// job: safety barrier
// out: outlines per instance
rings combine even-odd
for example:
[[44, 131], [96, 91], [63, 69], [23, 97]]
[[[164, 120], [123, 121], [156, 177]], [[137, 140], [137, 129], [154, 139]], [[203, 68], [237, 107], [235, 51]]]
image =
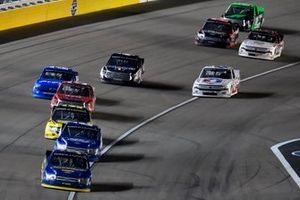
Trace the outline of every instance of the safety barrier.
[[101, 10], [114, 8], [128, 5], [140, 3], [140, 0], [77, 0], [78, 7], [78, 11], [77, 13], [78, 15]]
[[136, 4], [146, 2], [149, 0], [30, 0], [32, 1], [26, 0], [28, 2], [34, 2], [36, 3], [29, 3], [24, 4], [24, 2], [18, 4], [16, 3], [8, 9], [4, 9], [0, 11], [0, 31], [43, 22], [69, 17], [90, 13], [98, 11]]

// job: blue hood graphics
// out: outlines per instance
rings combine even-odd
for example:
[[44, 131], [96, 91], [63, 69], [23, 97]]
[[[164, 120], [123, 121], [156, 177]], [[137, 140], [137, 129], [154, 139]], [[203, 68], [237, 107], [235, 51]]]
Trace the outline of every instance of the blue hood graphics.
[[223, 81], [223, 79], [219, 78], [205, 78], [201, 81], [204, 83], [209, 84], [221, 84]]
[[98, 144], [97, 146], [97, 142], [93, 140], [82, 139], [76, 138], [66, 138], [65, 136], [65, 140], [67, 141], [67, 146], [71, 147], [84, 148], [95, 148], [100, 145]]

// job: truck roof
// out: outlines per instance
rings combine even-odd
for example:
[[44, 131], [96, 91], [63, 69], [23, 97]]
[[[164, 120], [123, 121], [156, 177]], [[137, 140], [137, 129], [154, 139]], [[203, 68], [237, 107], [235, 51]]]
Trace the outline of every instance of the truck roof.
[[117, 57], [126, 58], [135, 59], [139, 59], [140, 57], [139, 56], [126, 53], [114, 53], [110, 56], [113, 57]]
[[240, 2], [234, 2], [230, 4], [230, 6], [234, 5], [239, 6], [254, 6], [255, 4], [244, 3]]
[[204, 68], [208, 68], [221, 69], [233, 69], [233, 67], [224, 65], [207, 65], [209, 66], [205, 66]]
[[258, 29], [250, 32], [262, 33], [263, 34], [274, 35], [278, 34], [278, 31], [267, 29]]
[[208, 23], [210, 21], [214, 22], [218, 22], [226, 24], [231, 23], [230, 20], [220, 17], [218, 18], [211, 18], [207, 19]]
[[67, 67], [57, 66], [44, 66], [44, 70], [48, 70], [53, 69], [51, 70], [60, 71], [71, 72], [75, 73], [76, 72], [72, 69]]

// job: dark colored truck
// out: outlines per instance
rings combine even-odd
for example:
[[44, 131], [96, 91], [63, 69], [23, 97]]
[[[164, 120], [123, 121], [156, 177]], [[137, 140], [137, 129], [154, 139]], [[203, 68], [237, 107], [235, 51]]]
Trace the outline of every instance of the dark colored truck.
[[229, 21], [225, 19], [221, 18], [209, 18], [205, 23], [202, 28], [198, 31], [195, 37], [194, 43], [197, 45], [205, 45], [223, 47], [232, 47], [236, 45], [237, 44], [237, 40], [239, 33], [239, 29], [235, 26]]

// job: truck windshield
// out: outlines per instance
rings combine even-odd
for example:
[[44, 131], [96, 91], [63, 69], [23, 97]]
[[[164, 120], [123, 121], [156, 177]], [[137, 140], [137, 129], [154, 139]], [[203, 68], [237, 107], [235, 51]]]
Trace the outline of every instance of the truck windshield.
[[41, 78], [46, 79], [52, 79], [68, 81], [73, 81], [71, 80], [75, 77], [74, 76], [72, 73], [56, 71], [54, 70], [44, 70], [41, 76]]
[[200, 78], [217, 78], [226, 79], [230, 79], [232, 78], [231, 71], [228, 69], [221, 69], [211, 68], [207, 68], [203, 70], [200, 76]]
[[231, 29], [230, 25], [222, 23], [212, 22], [206, 22], [203, 28], [203, 30], [207, 30], [211, 31], [222, 32], [229, 33]]
[[72, 109], [56, 108], [53, 113], [52, 116], [52, 120], [57, 121], [66, 121], [73, 122], [77, 121], [78, 122], [82, 122], [87, 123], [91, 121], [90, 116], [90, 115], [87, 110]]
[[90, 92], [92, 91], [88, 85], [72, 84], [68, 83], [64, 83], [62, 84], [61, 84], [58, 90], [59, 93], [69, 95], [74, 95], [86, 97], [91, 96]]
[[265, 42], [274, 43], [276, 41], [276, 37], [274, 35], [261, 33], [255, 32], [251, 32], [248, 37], [248, 39], [252, 40], [256, 40]]
[[89, 168], [88, 167], [87, 160], [84, 158], [79, 156], [61, 155], [55, 155], [51, 158], [50, 162], [53, 166], [57, 167], [66, 168], [85, 169]]
[[[90, 140], [97, 140], [98, 136], [98, 132], [97, 129], [87, 128], [79, 127], [71, 126], [73, 127], [68, 127], [66, 136], [67, 134], [69, 137], [78, 138]], [[65, 132], [62, 134], [65, 135]]]
[[225, 16], [232, 15], [245, 15], [250, 18], [253, 18], [253, 7], [244, 5], [233, 5], [229, 7], [225, 14]]
[[107, 65], [116, 66], [124, 67], [129, 68], [137, 68], [138, 64], [138, 59], [136, 59], [124, 56], [125, 57], [121, 56], [112, 56], [109, 60], [107, 64]]

